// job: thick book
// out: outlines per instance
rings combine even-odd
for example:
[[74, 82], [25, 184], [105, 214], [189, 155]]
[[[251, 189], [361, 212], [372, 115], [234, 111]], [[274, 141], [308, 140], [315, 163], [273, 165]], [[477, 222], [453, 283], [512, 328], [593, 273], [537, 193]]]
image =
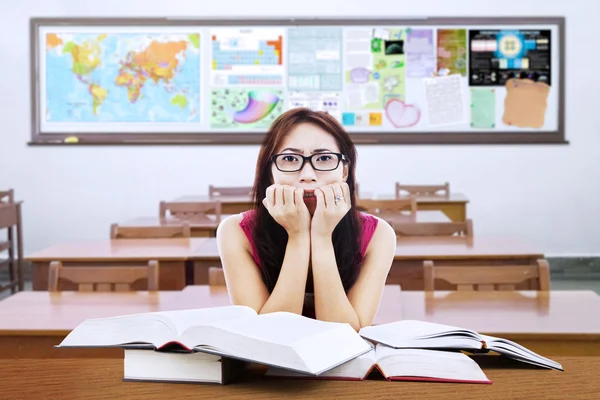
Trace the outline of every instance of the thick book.
[[371, 351], [315, 377], [287, 370], [275, 368], [268, 368], [266, 376], [294, 378], [345, 380], [367, 380], [375, 369], [388, 381], [422, 381], [485, 384], [492, 383], [484, 373], [478, 364], [467, 355], [459, 351], [451, 351], [412, 349], [396, 349], [382, 344], [378, 344], [373, 346]]
[[280, 312], [259, 315], [252, 308], [243, 306], [220, 307], [136, 314], [107, 318], [87, 319], [71, 331], [57, 347], [114, 347], [168, 351], [202, 352], [317, 375], [370, 351], [370, 347], [349, 324], [316, 320], [292, 313]]
[[415, 320], [404, 320], [381, 325], [365, 327], [359, 331], [360, 335], [374, 343], [381, 343], [393, 348], [438, 349], [448, 349], [463, 350], [476, 353], [492, 351], [504, 356], [523, 362], [532, 364], [541, 367], [564, 371], [561, 364], [540, 355], [512, 341], [501, 338], [480, 334], [472, 330], [447, 325]]
[[217, 355], [199, 352], [164, 352], [147, 349], [131, 349], [124, 349], [124, 381], [172, 382], [177, 383], [209, 383], [225, 385], [233, 383], [243, 370], [244, 366], [243, 362], [230, 358]]

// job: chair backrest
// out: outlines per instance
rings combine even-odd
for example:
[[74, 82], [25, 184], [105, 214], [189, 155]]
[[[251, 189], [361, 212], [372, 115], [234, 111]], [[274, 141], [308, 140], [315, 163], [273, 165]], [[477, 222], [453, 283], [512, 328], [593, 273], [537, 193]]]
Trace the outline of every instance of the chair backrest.
[[[159, 205], [159, 215], [162, 219], [169, 215], [177, 219], [185, 221], [204, 222], [212, 221], [217, 223], [221, 221], [221, 212], [222, 208], [220, 200], [215, 200], [211, 201], [189, 202], [169, 202], [161, 201]], [[210, 219], [208, 215], [215, 215], [214, 219]]]
[[209, 267], [208, 274], [208, 282], [209, 286], [226, 286], [226, 282], [223, 269], [219, 267]]
[[153, 226], [120, 226], [117, 224], [111, 224], [110, 231], [110, 239], [139, 239], [162, 238], [176, 238], [180, 237], [187, 238], [191, 237], [191, 230], [190, 223], [186, 221], [182, 221], [182, 223], [177, 225]]
[[0, 203], [0, 229], [5, 228], [10, 228], [18, 224], [19, 221], [18, 216], [18, 208], [17, 204], [5, 203]]
[[449, 182], [447, 182], [442, 185], [404, 185], [396, 181], [395, 186], [395, 193], [397, 198], [407, 195], [425, 196], [429, 196], [440, 195], [448, 196], [450, 192]]
[[251, 196], [253, 188], [252, 186], [228, 187], [220, 187], [212, 185], [209, 185], [209, 196]]
[[409, 211], [412, 216], [417, 213], [417, 204], [414, 196], [409, 196], [409, 198], [403, 199], [358, 199], [358, 205], [367, 212], [374, 215], [382, 214], [397, 213], [403, 211]]
[[473, 222], [470, 218], [465, 221], [441, 222], [422, 222], [394, 223], [392, 224], [397, 236], [450, 236], [473, 237], [474, 233], [473, 228]]
[[478, 290], [482, 291], [501, 290], [516, 290], [516, 285], [528, 280], [535, 279], [537, 290], [544, 291], [550, 291], [550, 275], [548, 262], [543, 259], [539, 259], [535, 265], [490, 265], [442, 265], [436, 266], [433, 261], [428, 260], [423, 262], [424, 285], [425, 291], [435, 291], [435, 280], [440, 279], [457, 286], [457, 290]]
[[14, 189], [10, 189], [5, 191], [0, 191], [0, 203], [6, 203], [11, 204], [9, 203], [14, 203]]
[[51, 261], [49, 271], [48, 290], [52, 292], [59, 291], [59, 284], [61, 280], [66, 280], [78, 285], [78, 291], [87, 292], [94, 292], [130, 291], [132, 284], [141, 279], [147, 279], [147, 291], [159, 291], [159, 265], [158, 261], [150, 260], [147, 266], [91, 266], [87, 267], [81, 266], [72, 266], [64, 267], [60, 261]]

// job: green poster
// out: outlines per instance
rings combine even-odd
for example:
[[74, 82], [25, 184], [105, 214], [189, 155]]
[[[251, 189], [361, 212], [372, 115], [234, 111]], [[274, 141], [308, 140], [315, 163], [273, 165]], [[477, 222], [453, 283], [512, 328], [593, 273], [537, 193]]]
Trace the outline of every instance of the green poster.
[[487, 129], [495, 127], [496, 119], [496, 96], [495, 89], [485, 88], [471, 88], [470, 94], [471, 100], [470, 108], [471, 112], [471, 128], [483, 128]]

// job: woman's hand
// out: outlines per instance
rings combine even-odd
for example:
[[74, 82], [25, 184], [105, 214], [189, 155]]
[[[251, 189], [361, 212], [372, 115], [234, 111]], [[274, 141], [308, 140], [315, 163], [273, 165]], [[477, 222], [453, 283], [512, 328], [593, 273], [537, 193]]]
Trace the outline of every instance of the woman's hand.
[[315, 190], [315, 195], [317, 199], [317, 205], [312, 219], [311, 228], [311, 237], [318, 236], [330, 238], [335, 228], [341, 220], [351, 208], [351, 203], [349, 187], [345, 181], [339, 183], [331, 184]]
[[300, 188], [296, 188], [291, 186], [274, 184], [268, 187], [266, 191], [266, 197], [263, 201], [263, 204], [275, 221], [283, 227], [287, 232], [289, 236], [293, 236], [297, 235], [310, 233], [311, 217], [303, 198], [304, 190]]

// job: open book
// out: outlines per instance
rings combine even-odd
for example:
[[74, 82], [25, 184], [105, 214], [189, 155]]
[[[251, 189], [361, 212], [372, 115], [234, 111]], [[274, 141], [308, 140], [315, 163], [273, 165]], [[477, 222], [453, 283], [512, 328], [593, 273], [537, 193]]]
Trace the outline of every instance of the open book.
[[349, 324], [314, 320], [294, 313], [280, 312], [258, 315], [252, 308], [243, 306], [226, 306], [210, 308], [136, 314], [106, 318], [88, 319], [75, 328], [57, 347], [117, 347], [137, 349], [175, 350], [196, 351], [317, 375], [369, 351], [371, 347], [356, 332]]
[[439, 349], [451, 349], [475, 352], [482, 351], [492, 351], [516, 360], [547, 368], [563, 371], [561, 364], [540, 355], [510, 340], [480, 334], [474, 331], [446, 325], [414, 320], [403, 320], [396, 322], [375, 326], [364, 327], [359, 332], [361, 336], [375, 343], [381, 343], [394, 348]]
[[[376, 344], [371, 351], [330, 370], [316, 377], [318, 379], [365, 380], [374, 369], [378, 370], [384, 378], [390, 381], [400, 380], [413, 381], [424, 381], [470, 383], [491, 383], [478, 364], [460, 351], [454, 352], [434, 350], [412, 349], [395, 349], [382, 344]], [[316, 378], [304, 374], [300, 374], [292, 371], [275, 368], [268, 368], [266, 376], [302, 378]]]

